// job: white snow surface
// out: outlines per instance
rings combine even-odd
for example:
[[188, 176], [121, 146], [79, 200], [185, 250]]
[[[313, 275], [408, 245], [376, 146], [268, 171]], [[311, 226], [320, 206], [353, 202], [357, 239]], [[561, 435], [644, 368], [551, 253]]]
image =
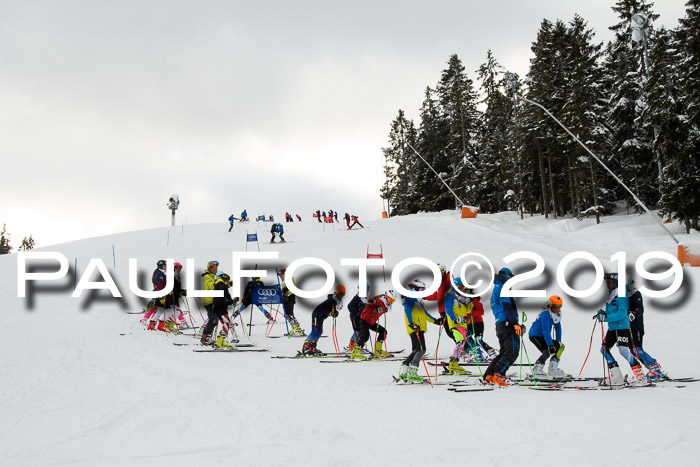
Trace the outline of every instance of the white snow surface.
[[[39, 284], [32, 300], [17, 298], [17, 254], [0, 256], [2, 332], [0, 343], [0, 465], [24, 466], [63, 465], [117, 466], [280, 465], [328, 466], [533, 465], [694, 465], [700, 457], [697, 416], [700, 412], [700, 383], [689, 383], [686, 388], [662, 387], [615, 391], [533, 391], [523, 387], [471, 393], [452, 393], [444, 386], [417, 385], [398, 387], [391, 381], [401, 362], [323, 364], [316, 360], [270, 359], [274, 355], [293, 355], [302, 345], [303, 339], [265, 339], [264, 316], [255, 310], [252, 340], [272, 351], [246, 354], [195, 353], [192, 346], [173, 346], [172, 342], [194, 342], [193, 338], [145, 331], [137, 316], [124, 312], [141, 310], [145, 302], [128, 291], [128, 258], [138, 258], [144, 289], [158, 258], [195, 258], [198, 276], [208, 260], [219, 259], [221, 271], [230, 271], [231, 251], [244, 251], [246, 229], [256, 229], [256, 224], [228, 229], [228, 224], [203, 224], [124, 233], [51, 246], [78, 264], [78, 278], [91, 258], [103, 258], [125, 298], [112, 300], [104, 290], [93, 300], [72, 297], [72, 273], [56, 286]], [[610, 255], [624, 250], [632, 262], [645, 251], [660, 250], [676, 255], [675, 245], [648, 216], [624, 215], [605, 217], [599, 226], [593, 219], [545, 220], [541, 217], [520, 219], [514, 212], [479, 216], [475, 219], [460, 219], [458, 213], [450, 211], [365, 222], [366, 229], [351, 231], [311, 222], [285, 224], [286, 245], [268, 245], [269, 224], [260, 224], [261, 250], [280, 252], [280, 261], [257, 262], [268, 269], [308, 255], [328, 261], [348, 288], [347, 304], [356, 290], [357, 270], [340, 266], [341, 257], [365, 257], [368, 243], [372, 253], [382, 244], [388, 271], [401, 260], [416, 255], [449, 265], [460, 254], [471, 251], [487, 255], [498, 269], [507, 254], [525, 249], [542, 255], [553, 278], [560, 258], [574, 250], [590, 251], [611, 271]], [[698, 268], [684, 267], [684, 287], [668, 300], [645, 299], [645, 348], [673, 376], [698, 376], [696, 335], [699, 324]], [[575, 301], [564, 295], [554, 280], [534, 284], [564, 296], [562, 369], [577, 374], [589, 349], [593, 313], [604, 304], [604, 284], [594, 298]], [[399, 302], [387, 316], [388, 349], [411, 349]], [[583, 375], [602, 375], [599, 328]], [[312, 308], [322, 299], [298, 300], [295, 314], [308, 332]], [[346, 309], [337, 320], [338, 343], [345, 347], [352, 332]], [[498, 347], [487, 293], [485, 298], [485, 341]], [[533, 322], [542, 300], [518, 300]], [[434, 359], [439, 332], [432, 325], [426, 335], [428, 351]], [[438, 354], [446, 358], [452, 351], [451, 341], [442, 334]], [[697, 235], [685, 236], [677, 226], [671, 227], [681, 240], [698, 248]], [[332, 352], [332, 338], [320, 339], [319, 349]], [[194, 300], [188, 299], [195, 320], [202, 322]], [[624, 372], [630, 374], [629, 365], [613, 350]], [[284, 333], [284, 322], [275, 324], [272, 335]], [[531, 361], [538, 353], [529, 342], [526, 347]], [[383, 288], [381, 277], [373, 282], [373, 293]], [[324, 335], [331, 334], [332, 321], [326, 320]], [[588, 287], [584, 273], [579, 288]], [[116, 270], [113, 266], [112, 247], [116, 254]]]

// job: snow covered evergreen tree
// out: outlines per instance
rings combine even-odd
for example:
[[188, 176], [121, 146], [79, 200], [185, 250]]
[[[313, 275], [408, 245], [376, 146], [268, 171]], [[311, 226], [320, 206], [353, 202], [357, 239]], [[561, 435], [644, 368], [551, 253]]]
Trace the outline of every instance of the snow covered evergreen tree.
[[475, 142], [479, 119], [479, 114], [477, 108], [477, 97], [472, 80], [468, 78], [463, 65], [458, 56], [454, 54], [448, 59], [448, 67], [442, 72], [440, 81], [437, 87], [437, 91], [443, 116], [446, 121], [449, 132], [447, 145], [444, 149], [447, 158], [452, 168], [451, 178], [445, 180], [465, 203], [475, 204], [476, 196], [476, 184], [480, 177], [479, 164]]
[[476, 195], [475, 199], [482, 212], [488, 213], [497, 212], [507, 209], [505, 196], [513, 181], [513, 177], [508, 177], [510, 167], [512, 173], [514, 153], [508, 151], [508, 137], [512, 125], [513, 99], [503, 93], [503, 69], [493, 55], [492, 51], [488, 50], [486, 60], [477, 71], [481, 86], [482, 96], [481, 104], [485, 105], [485, 110], [482, 116], [477, 139], [480, 157], [480, 176], [477, 182]]
[[7, 234], [6, 228], [6, 224], [3, 224], [2, 232], [1, 230], [0, 235], [0, 254], [8, 254], [11, 252], [12, 248], [10, 244], [10, 236], [8, 232]]
[[[605, 66], [605, 90], [609, 104], [607, 120], [612, 136], [612, 146], [610, 157], [605, 160], [608, 165], [647, 205], [654, 206], [658, 203], [658, 169], [652, 149], [653, 129], [643, 127], [639, 117], [645, 109], [646, 103], [642, 89], [646, 71], [643, 42], [632, 42], [631, 17], [637, 13], [645, 14], [651, 21], [659, 17], [650, 10], [653, 5], [645, 0], [618, 0], [612, 8], [621, 20], [610, 28], [615, 34], [615, 38], [606, 48]], [[609, 186], [618, 197], [627, 199], [629, 204], [634, 204], [630, 196], [618, 185]]]
[[390, 147], [382, 149], [387, 161], [385, 169], [385, 182], [381, 190], [381, 197], [387, 200], [392, 214], [401, 215], [418, 212], [420, 199], [419, 186], [416, 179], [424, 167], [417, 167], [418, 160], [410, 146], [416, 147], [417, 132], [412, 121], [406, 119], [403, 110], [399, 110], [398, 115], [392, 123], [389, 138]]
[[652, 123], [657, 126], [659, 133], [655, 145], [664, 161], [664, 181], [661, 188], [661, 204], [665, 212], [684, 224], [687, 232], [692, 228], [697, 229], [700, 216], [700, 0], [689, 0], [686, 4], [686, 16], [680, 19], [680, 24], [674, 36], [665, 34], [659, 37], [660, 44], [653, 49], [653, 57], [651, 73], [648, 87], [651, 95], [649, 116]]
[[[448, 181], [453, 172], [445, 150], [449, 143], [449, 130], [448, 123], [441, 111], [439, 103], [435, 98], [435, 91], [427, 86], [424, 100], [420, 112], [421, 120], [417, 145], [418, 152], [433, 168], [439, 174]], [[417, 190], [420, 194], [421, 198], [420, 206], [423, 211], [438, 211], [454, 207], [454, 197], [428, 167], [421, 161], [417, 176]]]

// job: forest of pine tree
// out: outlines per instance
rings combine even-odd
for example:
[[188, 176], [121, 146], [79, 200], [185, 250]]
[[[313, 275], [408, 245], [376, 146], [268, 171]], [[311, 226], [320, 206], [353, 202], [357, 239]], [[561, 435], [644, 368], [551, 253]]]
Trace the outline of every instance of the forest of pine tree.
[[[381, 193], [393, 215], [455, 208], [459, 200], [486, 213], [515, 210], [528, 215], [594, 217], [612, 213], [615, 202], [626, 202], [628, 210], [641, 210], [630, 195], [581, 146], [539, 108], [515, 98], [515, 93], [544, 106], [591, 150], [651, 209], [659, 209], [663, 215], [684, 224], [686, 230], [697, 229], [700, 213], [700, 0], [687, 0], [686, 13], [676, 29], [654, 28], [653, 3], [646, 0], [617, 0], [611, 8], [620, 20], [609, 28], [615, 35], [608, 44], [594, 42], [594, 32], [579, 15], [567, 22], [543, 20], [531, 48], [533, 55], [527, 76], [506, 80], [506, 72], [489, 49], [472, 82], [458, 55], [451, 55], [437, 85], [426, 87], [419, 122], [411, 121], [401, 109], [391, 124], [387, 148], [383, 148], [385, 180]], [[631, 18], [639, 12], [650, 20], [646, 43], [632, 40]], [[443, 182], [424, 163], [430, 164]]]

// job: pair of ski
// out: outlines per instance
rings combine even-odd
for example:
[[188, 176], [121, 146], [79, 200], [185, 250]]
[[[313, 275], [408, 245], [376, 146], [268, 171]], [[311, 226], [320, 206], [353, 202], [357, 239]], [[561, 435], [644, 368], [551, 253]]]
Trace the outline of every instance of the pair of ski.
[[[243, 343], [239, 344], [235, 343], [233, 348], [228, 349], [226, 348], [220, 348], [212, 346], [205, 348], [195, 349], [192, 351], [201, 353], [204, 352], [216, 353], [217, 352], [240, 352], [238, 353], [247, 352], [266, 352], [271, 350], [271, 348], [259, 348], [257, 343]], [[185, 344], [175, 343], [173, 345], [180, 346], [193, 345], [191, 344]]]

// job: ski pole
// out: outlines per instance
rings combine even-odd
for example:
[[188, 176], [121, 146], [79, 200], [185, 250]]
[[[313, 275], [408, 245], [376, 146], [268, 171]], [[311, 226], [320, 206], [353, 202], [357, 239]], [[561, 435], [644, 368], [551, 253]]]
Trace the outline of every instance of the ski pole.
[[334, 316], [333, 320], [333, 324], [332, 335], [334, 346], [336, 351], [336, 355], [340, 356], [339, 355], [339, 347], [337, 339], [336, 326], [336, 319]]
[[591, 351], [592, 347], [592, 342], [596, 327], [597, 323], [594, 320], [594, 324], [593, 326], [589, 345], [589, 349], [581, 369], [579, 373], [579, 377], [580, 376], [584, 368]]
[[603, 370], [603, 376], [605, 379], [606, 372], [606, 368], [607, 370], [608, 380], [610, 389], [612, 390], [611, 377], [611, 372], [609, 366], [607, 363], [607, 359], [606, 355], [608, 352], [607, 346], [605, 344], [605, 339], [604, 328], [601, 320], [600, 324], [602, 340], [602, 345], [604, 350], [603, 355], [603, 361], [604, 365]]
[[[533, 380], [535, 384], [535, 387], [537, 387], [537, 381], [534, 376], [531, 363], [529, 359], [529, 354], [528, 356], [527, 351], [523, 342], [522, 343], [523, 339], [521, 335], [521, 344], [523, 351], [524, 352], [528, 363], [528, 367], [530, 368], [531, 374], [533, 374]], [[522, 375], [522, 364], [520, 370]]]
[[[439, 333], [436, 348], [436, 364], [435, 362], [436, 368], [436, 373], [435, 377], [437, 380], [438, 372], [438, 365], [439, 367], [438, 359], [438, 355], [439, 345], [442, 329], [442, 325], [440, 325]], [[426, 367], [426, 371], [427, 373], [427, 369]], [[432, 387], [432, 383], [431, 381], [431, 385]]]

